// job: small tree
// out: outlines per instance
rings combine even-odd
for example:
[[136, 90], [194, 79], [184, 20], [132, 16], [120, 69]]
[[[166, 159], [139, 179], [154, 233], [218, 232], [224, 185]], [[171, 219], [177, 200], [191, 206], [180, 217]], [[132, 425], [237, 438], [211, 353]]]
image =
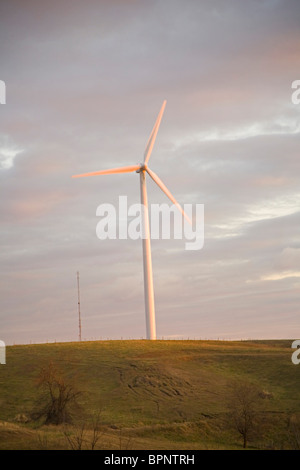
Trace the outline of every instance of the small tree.
[[261, 418], [261, 400], [260, 391], [256, 385], [246, 381], [240, 382], [233, 382], [231, 386], [231, 391], [229, 401], [229, 406], [230, 418], [234, 428], [241, 436], [243, 440], [243, 448], [247, 447], [248, 442], [252, 437], [257, 436], [260, 430]]
[[76, 389], [73, 383], [67, 380], [54, 364], [51, 361], [47, 366], [42, 368], [37, 379], [37, 387], [42, 390], [42, 394], [39, 398], [35, 408], [32, 414], [32, 419], [38, 419], [43, 418], [45, 424], [55, 424], [70, 423], [72, 420], [72, 411], [78, 407], [77, 399], [81, 393]]

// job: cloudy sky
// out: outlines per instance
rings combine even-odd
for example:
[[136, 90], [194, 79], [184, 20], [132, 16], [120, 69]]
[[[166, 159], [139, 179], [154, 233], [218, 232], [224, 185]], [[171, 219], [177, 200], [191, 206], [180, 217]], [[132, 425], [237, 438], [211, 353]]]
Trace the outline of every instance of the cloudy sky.
[[[75, 179], [71, 175], [141, 162], [148, 137], [164, 98], [167, 104], [150, 163], [181, 204], [205, 204], [205, 242], [202, 250], [187, 251], [183, 240], [152, 240], [152, 249], [158, 338], [210, 338], [231, 339], [300, 337], [300, 158], [299, 154], [300, 106], [291, 102], [292, 82], [300, 77], [300, 0], [207, 1], [184, 0], [65, 0], [61, 1], [3, 0], [0, 6], [0, 79], [6, 83], [6, 104], [0, 104], [0, 338], [8, 344], [33, 342], [78, 340], [78, 324], [76, 272], [80, 271], [82, 335], [85, 339], [145, 338], [142, 248], [141, 240], [99, 240], [96, 235], [96, 208], [103, 203], [118, 205], [119, 195], [127, 195], [129, 205], [139, 202], [139, 179], [136, 173]], [[169, 201], [150, 179], [147, 193], [151, 202], [164, 203]]]

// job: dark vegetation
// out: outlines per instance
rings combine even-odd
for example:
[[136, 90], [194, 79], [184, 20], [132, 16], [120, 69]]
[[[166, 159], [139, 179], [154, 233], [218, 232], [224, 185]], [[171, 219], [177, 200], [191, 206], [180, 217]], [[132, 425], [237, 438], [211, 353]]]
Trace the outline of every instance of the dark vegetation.
[[79, 409], [78, 399], [81, 393], [71, 381], [66, 379], [62, 373], [53, 362], [49, 362], [49, 364], [41, 368], [37, 378], [37, 387], [42, 392], [38, 397], [37, 401], [31, 413], [31, 419], [38, 421], [42, 421], [45, 425], [52, 424], [57, 425], [61, 424], [72, 423], [74, 416]]

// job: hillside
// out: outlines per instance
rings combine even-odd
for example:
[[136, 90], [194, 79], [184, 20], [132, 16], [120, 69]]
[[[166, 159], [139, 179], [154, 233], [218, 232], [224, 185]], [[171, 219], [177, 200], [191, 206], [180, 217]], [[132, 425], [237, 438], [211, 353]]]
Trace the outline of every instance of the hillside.
[[242, 341], [238, 342], [212, 341], [153, 341], [109, 341], [7, 346], [7, 364], [0, 366], [0, 449], [10, 449], [69, 448], [63, 426], [46, 425], [29, 419], [40, 392], [37, 387], [37, 380], [40, 370], [51, 362], [59, 369], [67, 380], [71, 380], [80, 392], [80, 409], [74, 416], [73, 425], [68, 428], [69, 434], [74, 436], [84, 421], [86, 442], [91, 432], [93, 418], [100, 412], [101, 436], [98, 447], [109, 449], [240, 449], [242, 442], [240, 436], [229, 422], [228, 406], [232, 381], [249, 382], [257, 385], [262, 392], [264, 431], [261, 436], [254, 436], [248, 446], [254, 448], [295, 448], [295, 433], [291, 432], [289, 425], [291, 419], [295, 421], [300, 413], [300, 403], [298, 390], [300, 367], [291, 363], [291, 341]]

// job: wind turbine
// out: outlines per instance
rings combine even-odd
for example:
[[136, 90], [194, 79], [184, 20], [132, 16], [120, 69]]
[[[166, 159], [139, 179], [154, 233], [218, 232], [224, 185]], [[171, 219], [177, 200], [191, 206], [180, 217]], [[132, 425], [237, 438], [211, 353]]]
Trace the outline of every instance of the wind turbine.
[[152, 131], [148, 140], [144, 154], [144, 162], [138, 165], [127, 166], [76, 175], [73, 175], [72, 178], [84, 177], [98, 175], [104, 175], [122, 173], [135, 172], [140, 174], [140, 191], [142, 208], [144, 206], [142, 221], [143, 225], [143, 256], [144, 278], [145, 311], [146, 315], [146, 339], [155, 340], [156, 338], [155, 307], [154, 300], [153, 277], [152, 268], [151, 247], [150, 240], [150, 232], [148, 202], [146, 186], [146, 172], [180, 211], [189, 223], [192, 223], [187, 215], [158, 176], [148, 167], [148, 162], [150, 158], [158, 131], [166, 104], [166, 99], [163, 103]]

